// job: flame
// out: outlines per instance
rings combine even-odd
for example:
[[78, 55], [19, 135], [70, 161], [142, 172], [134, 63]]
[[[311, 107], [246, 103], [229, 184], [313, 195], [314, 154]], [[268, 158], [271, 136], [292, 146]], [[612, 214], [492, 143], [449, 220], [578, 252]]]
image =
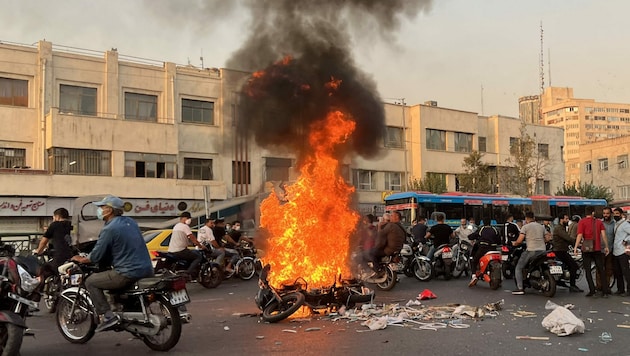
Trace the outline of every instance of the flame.
[[304, 278], [313, 287], [333, 285], [339, 275], [349, 275], [348, 260], [349, 240], [359, 218], [358, 214], [350, 208], [350, 198], [355, 188], [346, 183], [339, 173], [339, 162], [334, 156], [334, 151], [337, 146], [346, 142], [357, 125], [340, 111], [328, 112], [327, 118], [316, 122], [310, 127], [309, 142], [314, 152], [305, 159], [300, 169], [300, 176], [294, 184], [286, 187], [286, 201], [281, 201], [276, 194], [272, 194], [261, 203], [261, 225], [269, 234], [265, 262], [271, 265], [269, 280], [272, 285], [291, 283], [298, 277]]

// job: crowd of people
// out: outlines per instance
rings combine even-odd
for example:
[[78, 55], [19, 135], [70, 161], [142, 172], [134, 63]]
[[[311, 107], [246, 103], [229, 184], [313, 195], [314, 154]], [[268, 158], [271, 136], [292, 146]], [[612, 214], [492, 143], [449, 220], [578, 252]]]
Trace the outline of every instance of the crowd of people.
[[[531, 261], [541, 254], [549, 250], [553, 250], [557, 259], [567, 266], [570, 273], [569, 284], [569, 291], [575, 293], [584, 293], [576, 284], [577, 271], [579, 267], [573, 256], [581, 253], [583, 260], [583, 266], [588, 286], [587, 297], [599, 296], [605, 298], [611, 295], [630, 296], [630, 220], [621, 208], [604, 208], [601, 219], [595, 217], [595, 207], [586, 207], [586, 215], [582, 217], [577, 215], [569, 216], [564, 214], [555, 218], [553, 223], [549, 216], [539, 219], [531, 212], [526, 212], [524, 221], [515, 219], [511, 214], [501, 228], [490, 226], [490, 219], [484, 219], [482, 228], [477, 226], [474, 219], [462, 218], [459, 226], [455, 230], [444, 222], [445, 214], [436, 214], [436, 224], [428, 227], [426, 218], [422, 216], [413, 221], [409, 230], [405, 230], [401, 223], [401, 216], [399, 212], [386, 213], [377, 219], [372, 213], [363, 217], [358, 246], [364, 258], [374, 270], [375, 276], [383, 272], [378, 269], [378, 261], [382, 256], [393, 255], [399, 251], [408, 236], [415, 244], [426, 244], [428, 240], [432, 241], [431, 247], [427, 252], [427, 257], [431, 259], [436, 247], [447, 243], [457, 248], [459, 242], [474, 246], [472, 250], [472, 276], [469, 286], [475, 286], [477, 279], [475, 270], [479, 260], [486, 252], [496, 249], [502, 245], [513, 247], [524, 244], [525, 250], [519, 259], [514, 275], [517, 287], [512, 293], [516, 295], [524, 294], [523, 281], [523, 268]], [[613, 293], [610, 287], [612, 278], [616, 279], [616, 289]], [[591, 271], [591, 265], [595, 265], [596, 275], [594, 280]]]

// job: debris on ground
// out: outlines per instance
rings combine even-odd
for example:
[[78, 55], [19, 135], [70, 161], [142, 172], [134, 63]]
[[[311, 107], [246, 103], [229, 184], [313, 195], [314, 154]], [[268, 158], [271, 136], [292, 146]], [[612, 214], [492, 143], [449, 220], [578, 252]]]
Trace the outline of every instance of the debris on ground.
[[437, 298], [437, 297], [433, 292], [428, 289], [426, 289], [422, 291], [417, 298], [418, 300], [422, 300], [433, 299]]
[[515, 312], [511, 312], [511, 316], [512, 315], [516, 317], [530, 318], [538, 316], [537, 315], [537, 314], [533, 312], [523, 311], [517, 311]]
[[516, 336], [516, 339], [519, 340], [549, 340], [549, 337], [545, 337], [531, 336]]
[[548, 300], [545, 309], [553, 309], [551, 313], [544, 318], [542, 322], [542, 326], [551, 332], [559, 336], [565, 336], [577, 333], [584, 333], [585, 329], [585, 325], [583, 321], [575, 316], [569, 309], [558, 305]]

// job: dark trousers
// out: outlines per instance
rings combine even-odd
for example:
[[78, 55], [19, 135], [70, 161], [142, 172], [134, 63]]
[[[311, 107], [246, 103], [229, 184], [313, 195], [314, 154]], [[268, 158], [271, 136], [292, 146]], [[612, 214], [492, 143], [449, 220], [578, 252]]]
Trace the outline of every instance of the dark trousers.
[[560, 251], [554, 251], [556, 258], [568, 267], [570, 274], [570, 286], [576, 286], [576, 277], [577, 271], [579, 267], [576, 261], [570, 255], [567, 250], [562, 250]]
[[96, 310], [97, 314], [101, 315], [110, 310], [110, 307], [103, 290], [120, 289], [126, 287], [132, 284], [134, 280], [118, 273], [114, 269], [102, 272], [94, 273], [87, 278], [85, 284]]
[[196, 253], [193, 251], [188, 249], [184, 249], [184, 250], [172, 253], [179, 259], [189, 261], [190, 264], [187, 271], [192, 276], [201, 262], [203, 258], [201, 254]]
[[599, 250], [594, 252], [583, 252], [583, 266], [586, 276], [587, 281], [589, 288], [589, 292], [591, 293], [595, 292], [596, 287], [590, 270], [591, 265], [594, 260], [596, 268], [599, 273], [599, 279], [602, 286], [602, 292], [605, 294], [610, 294], [609, 284], [607, 283], [604, 264], [604, 256]]
[[[626, 292], [630, 292], [630, 269], [629, 262], [630, 256], [624, 254], [619, 255], [621, 256], [614, 256], [614, 273], [617, 283], [617, 291], [621, 293]], [[625, 278], [625, 283], [623, 282]]]
[[479, 266], [479, 262], [480, 258], [484, 256], [487, 252], [496, 250], [496, 246], [492, 246], [484, 244], [479, 244], [478, 242], [478, 246], [472, 260], [472, 274], [476, 274]]
[[[610, 283], [614, 274], [614, 270], [613, 263], [614, 257], [612, 253], [612, 249], [608, 255], [601, 254], [603, 255], [604, 267], [607, 285], [610, 286]], [[595, 284], [596, 282], [596, 290], [602, 290], [601, 287], [601, 279], [599, 275], [599, 271], [597, 271]]]
[[371, 261], [373, 265], [372, 268], [374, 271], [379, 272], [380, 270], [380, 262], [382, 257], [386, 256], [384, 250], [377, 248], [373, 248], [368, 251], [369, 259], [369, 261]]

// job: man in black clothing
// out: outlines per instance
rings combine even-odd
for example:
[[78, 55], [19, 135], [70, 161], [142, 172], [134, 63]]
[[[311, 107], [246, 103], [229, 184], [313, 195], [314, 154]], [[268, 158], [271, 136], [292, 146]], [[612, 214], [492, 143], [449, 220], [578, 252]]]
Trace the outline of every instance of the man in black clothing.
[[469, 284], [469, 287], [476, 285], [478, 279], [477, 272], [479, 261], [487, 252], [495, 250], [501, 243], [501, 238], [498, 230], [490, 225], [491, 220], [488, 216], [483, 219], [483, 226], [478, 230], [469, 235], [469, 239], [477, 241], [476, 245], [477, 245], [476, 251], [473, 257], [472, 266], [472, 278]]
[[418, 243], [426, 244], [426, 240], [425, 238], [428, 228], [426, 224], [426, 218], [423, 216], [419, 216], [417, 220], [417, 222], [413, 227], [411, 231], [413, 238], [414, 245], [418, 245]]
[[553, 250], [557, 259], [568, 266], [570, 273], [570, 286], [569, 288], [570, 292], [584, 292], [576, 286], [576, 274], [579, 267], [575, 261], [568, 252], [569, 246], [573, 246], [575, 243], [575, 239], [571, 238], [567, 230], [569, 219], [568, 215], [563, 215], [559, 217], [559, 224], [554, 227], [552, 235], [552, 240]]
[[439, 213], [441, 214], [437, 214], [437, 224], [431, 227], [424, 238], [433, 240], [433, 245], [430, 250], [427, 257], [431, 260], [433, 260], [433, 256], [437, 247], [445, 244], [449, 244], [452, 237], [454, 237], [454, 233], [451, 227], [444, 223], [445, 218], [445, 214]]
[[518, 226], [514, 221], [514, 217], [513, 215], [509, 215], [504, 226], [504, 238], [505, 238], [504, 242], [508, 247], [512, 247], [512, 242], [517, 240], [519, 236], [520, 232]]

